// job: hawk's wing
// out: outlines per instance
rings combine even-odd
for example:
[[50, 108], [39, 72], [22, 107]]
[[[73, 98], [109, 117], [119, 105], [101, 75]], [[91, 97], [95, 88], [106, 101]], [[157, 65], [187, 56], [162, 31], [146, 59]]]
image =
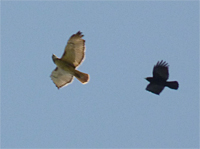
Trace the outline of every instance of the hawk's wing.
[[164, 88], [164, 86], [162, 85], [154, 84], [150, 83], [146, 88], [146, 90], [147, 90], [156, 94], [159, 95], [160, 93]]
[[153, 74], [154, 79], [155, 78], [167, 80], [169, 76], [168, 69], [168, 64], [166, 62], [160, 61], [159, 63], [159, 60], [155, 66], [154, 65]]
[[68, 41], [66, 46], [65, 49], [63, 56], [62, 55], [61, 60], [66, 61], [71, 64], [75, 67], [79, 66], [82, 61], [83, 61], [85, 53], [85, 40], [81, 38], [84, 36], [80, 31], [78, 32], [77, 33], [72, 35]]
[[52, 72], [51, 76], [50, 76], [54, 83], [58, 89], [64, 86], [68, 85], [68, 83], [72, 82], [73, 78], [73, 75], [69, 74], [68, 72], [63, 70], [58, 67], [55, 67], [57, 68], [53, 71]]

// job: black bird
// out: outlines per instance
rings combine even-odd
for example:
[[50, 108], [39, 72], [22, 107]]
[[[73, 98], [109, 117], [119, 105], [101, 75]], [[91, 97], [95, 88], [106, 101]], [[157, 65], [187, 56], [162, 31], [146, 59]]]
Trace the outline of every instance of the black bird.
[[151, 83], [146, 87], [146, 91], [147, 90], [158, 95], [160, 94], [160, 93], [164, 88], [166, 86], [172, 89], [178, 89], [179, 85], [177, 81], [170, 81], [168, 82], [167, 80], [169, 76], [168, 70], [168, 66], [169, 66], [166, 62], [162, 60], [162, 61], [159, 62], [159, 60], [155, 66], [154, 65], [153, 72], [153, 77], [150, 77], [144, 78]]

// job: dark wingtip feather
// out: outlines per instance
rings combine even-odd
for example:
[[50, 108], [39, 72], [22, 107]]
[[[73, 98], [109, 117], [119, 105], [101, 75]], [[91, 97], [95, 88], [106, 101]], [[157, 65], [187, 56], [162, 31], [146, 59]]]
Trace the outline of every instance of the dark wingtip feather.
[[169, 67], [168, 63], [165, 61], [161, 60], [160, 62], [159, 60], [155, 66], [158, 66]]
[[84, 36], [84, 34], [83, 36], [81, 31], [79, 31], [75, 34], [80, 36], [83, 37]]

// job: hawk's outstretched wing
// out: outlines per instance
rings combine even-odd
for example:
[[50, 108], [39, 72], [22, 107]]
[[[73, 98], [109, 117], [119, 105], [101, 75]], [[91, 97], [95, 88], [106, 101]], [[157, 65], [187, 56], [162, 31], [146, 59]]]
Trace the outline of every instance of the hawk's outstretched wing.
[[77, 33], [72, 35], [68, 41], [66, 46], [65, 49], [63, 56], [62, 55], [61, 60], [66, 61], [75, 67], [79, 66], [83, 60], [84, 59], [85, 51], [85, 40], [81, 38], [84, 36], [79, 30]]
[[52, 72], [51, 76], [50, 76], [54, 83], [58, 89], [64, 86], [70, 84], [68, 83], [72, 82], [73, 78], [73, 75], [70, 74], [66, 71], [65, 71], [58, 67], [55, 67], [57, 68], [53, 71]]
[[153, 78], [161, 79], [166, 80], [167, 80], [169, 76], [168, 69], [168, 64], [164, 61], [165, 62], [161, 61], [160, 62], [156, 62], [158, 63], [154, 66], [153, 73]]

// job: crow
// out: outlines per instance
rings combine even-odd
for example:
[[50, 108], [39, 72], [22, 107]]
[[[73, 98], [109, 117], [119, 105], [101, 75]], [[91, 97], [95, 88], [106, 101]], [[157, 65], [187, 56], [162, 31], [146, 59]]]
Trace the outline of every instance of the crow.
[[159, 95], [164, 88], [166, 86], [172, 89], [178, 89], [179, 85], [177, 81], [167, 81], [168, 77], [169, 77], [168, 68], [169, 64], [162, 60], [159, 63], [159, 60], [155, 66], [154, 65], [153, 72], [153, 77], [149, 77], [145, 78], [146, 80], [150, 82], [146, 88], [146, 90], [156, 94]]

